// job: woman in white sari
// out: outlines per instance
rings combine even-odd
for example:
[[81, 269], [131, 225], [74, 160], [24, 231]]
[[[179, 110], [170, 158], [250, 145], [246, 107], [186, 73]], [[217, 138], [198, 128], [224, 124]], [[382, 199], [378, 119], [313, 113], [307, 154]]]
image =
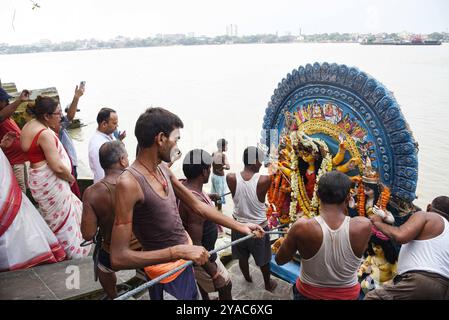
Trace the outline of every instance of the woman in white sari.
[[34, 107], [28, 107], [27, 111], [35, 117], [23, 127], [21, 135], [21, 147], [27, 153], [31, 168], [29, 172], [29, 187], [33, 197], [39, 205], [39, 211], [63, 247], [69, 259], [87, 256], [91, 246], [81, 247], [83, 240], [80, 230], [82, 203], [71, 191], [70, 186], [75, 180], [71, 173], [71, 164], [68, 156], [60, 141], [50, 127], [56, 127], [61, 120], [61, 108], [58, 102], [51, 98], [38, 96], [35, 103]]
[[64, 260], [66, 255], [62, 247], [45, 222], [26, 196], [22, 192], [18, 184], [8, 161], [1, 148], [7, 147], [8, 142], [16, 138], [13, 132], [12, 136], [8, 133], [0, 143], [0, 243], [0, 271], [9, 271], [27, 268], [42, 264], [58, 262]]

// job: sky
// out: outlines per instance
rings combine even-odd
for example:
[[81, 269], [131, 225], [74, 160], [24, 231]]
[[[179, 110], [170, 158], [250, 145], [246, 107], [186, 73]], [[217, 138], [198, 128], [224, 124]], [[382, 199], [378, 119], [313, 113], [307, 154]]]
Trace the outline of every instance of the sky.
[[238, 25], [238, 35], [271, 33], [286, 34], [299, 34], [300, 28], [303, 34], [343, 32], [369, 33], [386, 32], [390, 33], [406, 31], [423, 34], [449, 30], [449, 0], [280, 0], [109, 0], [35, 0], [41, 7], [33, 10], [33, 0], [0, 0], [0, 43], [17, 44], [35, 43], [45, 38], [54, 42], [94, 38], [106, 40], [121, 36], [143, 38], [160, 34], [180, 33], [211, 36], [226, 34], [226, 26], [230, 24]]

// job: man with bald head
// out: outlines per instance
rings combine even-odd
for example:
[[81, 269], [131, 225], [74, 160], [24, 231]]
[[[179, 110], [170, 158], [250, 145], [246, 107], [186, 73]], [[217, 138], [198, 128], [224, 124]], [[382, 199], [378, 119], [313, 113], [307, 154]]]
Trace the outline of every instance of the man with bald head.
[[[81, 228], [82, 235], [85, 240], [93, 240], [99, 227], [99, 235], [96, 239], [98, 243], [94, 253], [95, 271], [105, 292], [110, 299], [117, 297], [116, 280], [115, 271], [112, 269], [110, 261], [110, 252], [111, 234], [115, 217], [115, 192], [117, 180], [120, 175], [129, 164], [128, 159], [128, 155], [123, 143], [119, 140], [104, 143], [99, 150], [99, 159], [101, 166], [105, 172], [105, 177], [98, 182], [86, 189], [83, 196], [83, 210]], [[131, 247], [136, 250], [140, 249], [140, 245], [132, 235], [131, 242]]]

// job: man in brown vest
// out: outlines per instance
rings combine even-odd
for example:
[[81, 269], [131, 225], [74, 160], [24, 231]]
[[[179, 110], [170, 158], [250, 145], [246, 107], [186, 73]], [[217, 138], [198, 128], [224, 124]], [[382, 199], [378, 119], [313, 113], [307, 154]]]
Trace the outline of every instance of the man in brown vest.
[[[112, 267], [117, 269], [144, 268], [148, 277], [153, 279], [183, 264], [187, 260], [192, 260], [200, 266], [208, 261], [209, 255], [205, 247], [192, 245], [192, 241], [183, 227], [176, 203], [176, 197], [189, 206], [193, 212], [208, 220], [248, 235], [254, 231], [258, 237], [262, 237], [264, 233], [260, 227], [254, 224], [243, 224], [221, 214], [214, 208], [200, 201], [192, 192], [182, 185], [168, 167], [160, 162], [170, 162], [178, 151], [177, 142], [180, 138], [179, 128], [183, 128], [183, 123], [176, 115], [162, 108], [148, 108], [137, 120], [135, 131], [139, 146], [139, 152], [136, 160], [119, 178], [116, 195], [116, 217], [112, 234], [111, 253]], [[166, 291], [178, 299], [187, 300], [197, 299], [198, 295], [192, 266], [189, 266], [151, 287], [150, 292], [151, 299], [163, 299], [163, 292]], [[128, 248], [132, 230], [145, 251], [137, 252]]]

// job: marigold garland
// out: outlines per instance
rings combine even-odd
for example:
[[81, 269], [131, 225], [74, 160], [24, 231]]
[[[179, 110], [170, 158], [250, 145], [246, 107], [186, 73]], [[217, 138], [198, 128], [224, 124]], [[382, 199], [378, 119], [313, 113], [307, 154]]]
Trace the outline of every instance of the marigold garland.
[[357, 201], [358, 199], [357, 206], [358, 212], [360, 216], [366, 216], [365, 207], [366, 198], [364, 186], [362, 182], [360, 181], [359, 180], [357, 191]]
[[378, 199], [377, 203], [377, 207], [378, 207], [383, 210], [385, 210], [390, 199], [391, 193], [390, 189], [386, 186], [382, 185], [382, 190], [381, 194]]

